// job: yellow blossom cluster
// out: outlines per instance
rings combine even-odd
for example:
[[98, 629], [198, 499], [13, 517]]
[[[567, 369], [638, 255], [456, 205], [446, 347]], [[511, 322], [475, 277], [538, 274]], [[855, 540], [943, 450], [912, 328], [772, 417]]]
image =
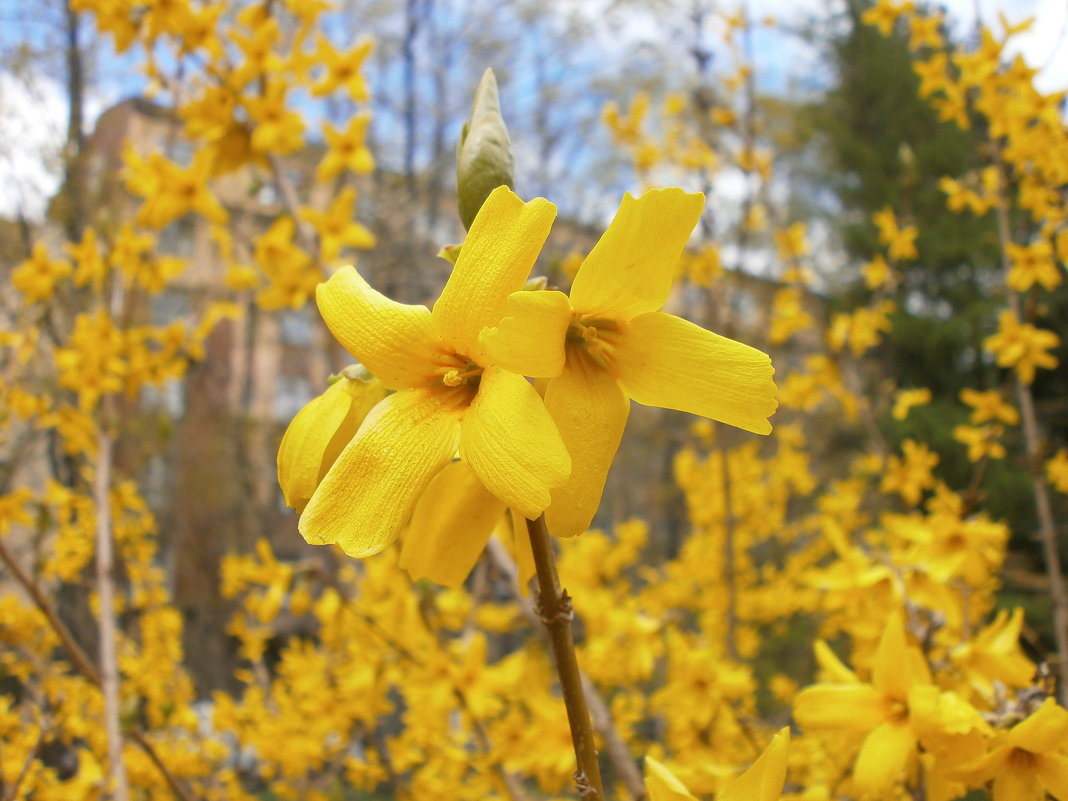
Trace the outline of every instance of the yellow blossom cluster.
[[[17, 448], [26, 432], [53, 431], [76, 468], [62, 480], [13, 487], [0, 496], [0, 535], [6, 566], [32, 565], [19, 592], [0, 591], [0, 782], [6, 799], [108, 798], [110, 774], [101, 677], [42, 590], [79, 591], [93, 619], [105, 612], [90, 572], [101, 513], [93, 488], [107, 405], [184, 374], [229, 304], [208, 305], [191, 319], [154, 327], [138, 317], [138, 304], [173, 283], [185, 265], [155, 255], [153, 231], [190, 212], [211, 220], [233, 286], [269, 310], [302, 305], [316, 291], [328, 325], [376, 377], [349, 370], [292, 422], [278, 459], [285, 501], [305, 512], [304, 533], [374, 557], [340, 563], [329, 554], [285, 560], [266, 541], [223, 560], [219, 581], [234, 610], [227, 628], [242, 661], [230, 688], [199, 698], [183, 662], [183, 617], [171, 598], [154, 517], [134, 483], [117, 476], [104, 494], [120, 568], [114, 602], [124, 764], [136, 798], [238, 801], [367, 797], [452, 801], [559, 797], [569, 793], [575, 762], [563, 701], [539, 634], [541, 610], [528, 593], [532, 559], [520, 514], [545, 514], [572, 536], [557, 543], [597, 739], [612, 798], [741, 801], [925, 798], [946, 801], [989, 790], [995, 801], [1068, 799], [1068, 716], [1044, 667], [1023, 650], [1024, 612], [998, 600], [1011, 528], [988, 513], [973, 486], [951, 484], [932, 442], [886, 442], [878, 412], [899, 423], [933, 398], [929, 389], [865, 381], [864, 359], [894, 325], [888, 288], [919, 256], [916, 229], [887, 207], [873, 219], [886, 250], [854, 274], [874, 292], [869, 306], [824, 320], [810, 300], [809, 233], [755, 196], [731, 224], [710, 221], [717, 241], [677, 259], [703, 212], [697, 196], [673, 189], [627, 199], [599, 246], [577, 265], [571, 294], [523, 287], [554, 212], [498, 189], [474, 225], [435, 309], [392, 303], [348, 268], [317, 289], [325, 262], [374, 240], [353, 218], [355, 190], [343, 186], [321, 207], [297, 204], [252, 242], [237, 241], [209, 179], [232, 169], [262, 169], [303, 144], [305, 131], [291, 100], [296, 87], [364, 102], [366, 41], [341, 50], [315, 31], [324, 3], [282, 2], [286, 25], [263, 4], [230, 14], [222, 3], [79, 1], [123, 50], [137, 42], [207, 65], [179, 117], [203, 147], [186, 168], [156, 155], [128, 155], [126, 181], [141, 203], [133, 226], [88, 232], [60, 258], [39, 245], [13, 273], [22, 323], [1, 335], [0, 438]], [[1035, 217], [1036, 236], [1004, 244], [1006, 297], [1051, 291], [1067, 247], [1056, 158], [1033, 159], [1064, 135], [1016, 62], [1003, 63], [1003, 42], [987, 31], [975, 52], [940, 53], [939, 18], [916, 17], [912, 4], [880, 0], [864, 18], [887, 33], [906, 21], [918, 66], [944, 60], [946, 84], [926, 93], [954, 120], [985, 114], [1002, 152], [992, 171], [942, 184], [951, 210], [986, 215], [1011, 202]], [[721, 368], [733, 346], [664, 311], [674, 277], [687, 278], [702, 297], [729, 299], [720, 255], [748, 247], [771, 253], [782, 282], [771, 297], [767, 341], [785, 347], [774, 431], [762, 441], [703, 420], [681, 442], [672, 466], [687, 512], [674, 531], [656, 537], [641, 519], [589, 531], [631, 397], [768, 430], [770, 372], [761, 353], [759, 381], [730, 398]], [[645, 174], [664, 164], [703, 179], [722, 169], [738, 170], [766, 189], [775, 163], [761, 142], [746, 138], [745, 109], [676, 95], [664, 102], [662, 138], [645, 128], [653, 101], [641, 95], [625, 114], [610, 106], [605, 121]], [[961, 390], [957, 443], [977, 465], [1009, 453], [1004, 431], [1034, 428], [1026, 387], [1055, 364], [1056, 336], [1040, 327], [1040, 304], [1018, 303], [990, 322], [984, 348], [1007, 372], [1006, 387]], [[320, 181], [370, 169], [365, 117], [356, 115], [343, 133], [328, 127]], [[1027, 449], [1039, 485], [1068, 493], [1068, 450]], [[624, 251], [657, 268], [613, 283]], [[740, 93], [754, 75], [741, 63], [726, 84]], [[740, 14], [725, 25], [731, 43], [751, 27]], [[718, 144], [705, 134], [710, 122], [739, 134]], [[694, 386], [658, 365], [663, 354]], [[150, 68], [162, 83], [170, 78], [158, 58]], [[522, 376], [542, 379], [543, 399]], [[400, 450], [426, 456], [412, 467]]]

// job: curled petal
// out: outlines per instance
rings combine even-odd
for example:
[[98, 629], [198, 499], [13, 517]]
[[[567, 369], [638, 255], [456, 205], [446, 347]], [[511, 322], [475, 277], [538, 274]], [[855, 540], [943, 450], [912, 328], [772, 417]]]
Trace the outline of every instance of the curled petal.
[[392, 395], [377, 405], [327, 473], [300, 518], [299, 530], [308, 542], [314, 544], [337, 544], [350, 556], [361, 557], [380, 552], [394, 540], [407, 520], [417, 499], [433, 478], [452, 458], [456, 449], [460, 425], [456, 414], [443, 408], [424, 390], [409, 390]]
[[441, 347], [429, 310], [424, 306], [399, 304], [374, 290], [352, 266], [340, 268], [327, 282], [319, 285], [316, 292], [317, 304], [325, 322], [336, 340], [389, 389], [403, 389], [422, 385], [434, 371], [434, 360]]
[[508, 297], [506, 314], [496, 327], [484, 329], [478, 338], [488, 361], [508, 371], [535, 378], [550, 378], [560, 374], [565, 364], [565, 337], [572, 315], [570, 302], [565, 294], [557, 291], [519, 291]]
[[491, 367], [483, 373], [478, 393], [464, 417], [460, 445], [461, 458], [468, 462], [493, 494], [525, 517], [535, 519], [550, 503], [550, 490], [561, 485], [570, 474], [571, 460], [555, 425], [533, 387], [523, 377]]
[[622, 333], [622, 339], [615, 353], [615, 369], [624, 391], [638, 403], [693, 413], [755, 433], [766, 434], [772, 430], [767, 418], [776, 410], [774, 371], [769, 356], [754, 348], [713, 333], [676, 316], [655, 312], [635, 317]]
[[380, 381], [351, 380], [343, 377], [338, 380], [321, 395], [310, 402], [294, 417], [283, 436], [277, 456], [278, 479], [286, 504], [301, 513], [325, 474], [354, 435], [371, 409], [387, 395]]

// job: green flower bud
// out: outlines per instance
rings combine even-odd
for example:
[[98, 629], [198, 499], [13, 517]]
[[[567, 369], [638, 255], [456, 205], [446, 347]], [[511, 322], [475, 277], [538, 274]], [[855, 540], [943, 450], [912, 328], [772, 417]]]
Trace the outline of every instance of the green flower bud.
[[514, 181], [514, 159], [507, 130], [500, 109], [498, 89], [495, 77], [491, 69], [486, 69], [477, 89], [470, 120], [464, 124], [457, 146], [457, 198], [459, 214], [465, 229], [469, 229], [477, 213], [490, 193], [499, 186], [505, 185], [512, 189]]

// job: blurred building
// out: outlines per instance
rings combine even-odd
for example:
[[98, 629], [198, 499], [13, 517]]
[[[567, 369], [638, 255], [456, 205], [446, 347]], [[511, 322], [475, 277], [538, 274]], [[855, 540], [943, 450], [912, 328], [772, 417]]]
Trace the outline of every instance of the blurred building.
[[[352, 361], [331, 338], [313, 305], [265, 313], [248, 292], [240, 319], [221, 322], [209, 339], [205, 358], [192, 366], [185, 380], [172, 382], [141, 397], [117, 453], [118, 472], [136, 477], [157, 515], [176, 602], [185, 614], [188, 660], [203, 690], [225, 685], [232, 675], [235, 658], [224, 634], [230, 610], [220, 594], [219, 565], [225, 553], [249, 551], [257, 538], [266, 537], [281, 559], [316, 559], [329, 568], [334, 550], [307, 546], [296, 530], [296, 515], [284, 506], [276, 480], [275, 455], [284, 428], [301, 407], [325, 388], [328, 376]], [[447, 279], [450, 265], [435, 255], [443, 244], [460, 242], [464, 236], [449, 192], [421, 193], [413, 179], [381, 170], [357, 180], [357, 217], [377, 238], [376, 248], [353, 254], [371, 284], [404, 302], [431, 302]], [[661, 555], [672, 554], [688, 522], [673, 478], [674, 455], [690, 438], [691, 416], [635, 406], [596, 524], [608, 525], [639, 515], [660, 533]], [[113, 233], [134, 215], [141, 201], [125, 191], [122, 179], [124, 147], [145, 156], [155, 151], [180, 164], [190, 163], [195, 150], [181, 135], [181, 122], [168, 111], [136, 97], [104, 111], [87, 143], [87, 185], [97, 229]], [[233, 297], [225, 282], [226, 270], [207, 219], [190, 213], [159, 231], [157, 251], [187, 260], [190, 266], [142, 310], [156, 325], [193, 315], [212, 300]], [[721, 333], [760, 345], [768, 330], [772, 298], [779, 284], [729, 270], [709, 288], [680, 289], [669, 303], [670, 309]], [[286, 209], [269, 172], [253, 164], [216, 179], [211, 186], [229, 213], [237, 259], [252, 262], [252, 245]], [[582, 257], [596, 242], [601, 230], [558, 218], [537, 269], [553, 285], [566, 286]], [[313, 180], [322, 149], [312, 146], [281, 161], [281, 169], [303, 204], [325, 209], [338, 187]]]

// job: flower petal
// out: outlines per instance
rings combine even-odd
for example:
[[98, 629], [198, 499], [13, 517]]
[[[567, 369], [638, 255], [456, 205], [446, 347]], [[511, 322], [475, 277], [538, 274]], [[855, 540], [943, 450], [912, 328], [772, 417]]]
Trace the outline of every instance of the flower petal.
[[785, 780], [790, 739], [789, 728], [782, 728], [774, 737], [753, 765], [741, 775], [732, 780], [716, 797], [717, 801], [777, 801], [780, 797]]
[[645, 759], [645, 778], [644, 782], [650, 801], [696, 801], [696, 799], [676, 776], [668, 768], [658, 761], [647, 755]]
[[993, 801], [1043, 801], [1044, 794], [1038, 776], [1029, 769], [1022, 769], [1010, 765], [1006, 770], [993, 777], [992, 797]]
[[435, 475], [451, 460], [455, 452], [460, 428], [458, 417], [440, 406], [423, 389], [395, 393], [377, 405], [327, 473], [300, 518], [299, 530], [308, 542], [314, 544], [337, 543], [349, 556], [360, 557], [380, 552], [394, 540], [407, 520], [416, 501]]
[[1058, 705], [1053, 698], [1047, 698], [1038, 710], [1012, 728], [1006, 738], [1006, 744], [1036, 753], [1050, 752], [1058, 748], [1068, 740], [1068, 710]]
[[321, 395], [310, 402], [294, 417], [282, 438], [277, 457], [278, 480], [287, 505], [301, 513], [322, 479], [342, 450], [352, 438], [368, 413], [387, 394], [380, 381], [353, 380], [341, 377]]
[[516, 579], [521, 595], [526, 598], [530, 593], [530, 580], [536, 573], [527, 525], [527, 519], [518, 514], [515, 510], [509, 508], [507, 516], [503, 517], [495, 532], [497, 537], [505, 546], [515, 561], [516, 571]]
[[1045, 791], [1051, 795], [1059, 801], [1068, 801], [1068, 757], [1058, 754], [1045, 754], [1037, 756], [1036, 773]]
[[506, 314], [495, 327], [483, 329], [479, 337], [480, 344], [488, 362], [520, 375], [538, 378], [549, 378], [559, 375], [563, 369], [565, 360], [565, 338], [572, 314], [570, 302], [564, 293], [556, 291], [519, 291], [508, 296]]
[[903, 615], [900, 610], [895, 610], [889, 617], [880, 639], [872, 672], [872, 684], [885, 695], [896, 700], [904, 702], [908, 697], [911, 684], [908, 667], [910, 662], [909, 650], [905, 632]]
[[484, 371], [478, 393], [464, 416], [460, 444], [461, 458], [468, 462], [492, 493], [525, 517], [535, 519], [550, 503], [550, 490], [563, 484], [570, 474], [571, 462], [556, 426], [533, 387], [520, 376], [491, 367]]
[[648, 313], [634, 318], [623, 332], [620, 343], [615, 353], [615, 366], [622, 388], [633, 399], [639, 403], [693, 413], [756, 433], [766, 434], [772, 431], [767, 419], [776, 409], [774, 371], [769, 356], [754, 348], [713, 333], [683, 319], [663, 313]]
[[408, 528], [404, 534], [399, 563], [415, 580], [424, 578], [449, 587], [460, 587], [474, 566], [492, 532], [507, 510], [504, 504], [489, 492], [468, 464], [455, 460], [437, 474], [417, 502]]
[[618, 448], [628, 416], [630, 404], [614, 377], [599, 369], [584, 369], [580, 365], [568, 363], [561, 375], [549, 382], [545, 396], [545, 404], [558, 428], [572, 460], [571, 476], [566, 483], [552, 491], [552, 502], [545, 511], [546, 523], [551, 533], [560, 537], [571, 537], [583, 533], [589, 526], [599, 506], [608, 472]]
[[511, 293], [521, 289], [537, 258], [555, 217], [556, 207], [541, 197], [526, 203], [503, 185], [492, 192], [477, 215], [464, 242], [452, 274], [433, 309], [433, 318], [446, 342], [453, 350], [485, 364], [478, 345], [478, 337], [483, 327], [496, 325], [506, 311], [506, 300]]
[[872, 686], [864, 684], [817, 684], [805, 688], [798, 694], [794, 704], [794, 718], [803, 729], [838, 728], [869, 731], [885, 721], [883, 698]]
[[570, 293], [571, 302], [576, 311], [594, 313], [622, 320], [630, 319], [638, 314], [658, 310], [666, 301], [670, 292], [676, 264], [701, 214], [704, 204], [704, 195], [688, 194], [679, 188], [649, 191], [637, 199], [625, 193], [615, 218], [579, 268]]
[[901, 773], [917, 744], [907, 720], [899, 722], [887, 722], [874, 729], [865, 740], [855, 763], [853, 777], [858, 788], [866, 795], [881, 796], [888, 790]]
[[434, 371], [433, 361], [441, 346], [429, 311], [425, 306], [400, 304], [375, 291], [352, 266], [340, 268], [327, 282], [318, 286], [316, 293], [317, 304], [325, 322], [336, 340], [389, 389], [405, 389], [423, 384]]

